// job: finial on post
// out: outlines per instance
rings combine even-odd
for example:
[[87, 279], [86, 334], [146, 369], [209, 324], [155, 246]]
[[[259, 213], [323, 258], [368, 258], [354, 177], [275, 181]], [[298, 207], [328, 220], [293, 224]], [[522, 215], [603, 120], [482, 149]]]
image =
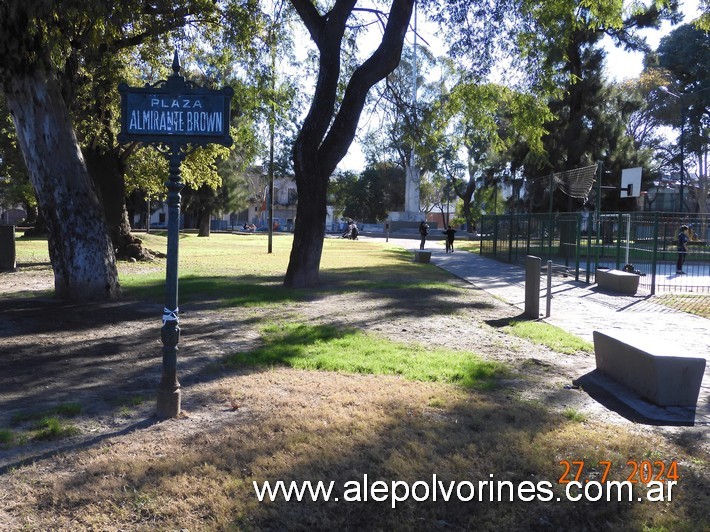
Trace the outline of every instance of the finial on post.
[[172, 65], [172, 69], [175, 75], [179, 75], [179, 74], [181, 67], [179, 61], [179, 59], [177, 49], [175, 49], [174, 52], [173, 62]]

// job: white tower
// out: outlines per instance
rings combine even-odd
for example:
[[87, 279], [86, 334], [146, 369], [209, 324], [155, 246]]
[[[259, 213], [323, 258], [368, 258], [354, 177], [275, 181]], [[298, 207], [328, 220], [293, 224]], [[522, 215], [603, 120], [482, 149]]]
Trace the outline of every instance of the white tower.
[[[390, 213], [390, 219], [394, 221], [420, 221], [425, 219], [424, 213], [420, 212], [420, 171], [416, 163], [415, 151], [413, 146], [409, 162], [405, 170], [405, 195], [404, 212], [394, 212]], [[414, 7], [414, 23], [413, 27], [414, 31], [412, 72], [412, 97], [411, 101], [412, 111], [415, 115], [416, 122], [417, 89], [417, 5], [415, 0]]]

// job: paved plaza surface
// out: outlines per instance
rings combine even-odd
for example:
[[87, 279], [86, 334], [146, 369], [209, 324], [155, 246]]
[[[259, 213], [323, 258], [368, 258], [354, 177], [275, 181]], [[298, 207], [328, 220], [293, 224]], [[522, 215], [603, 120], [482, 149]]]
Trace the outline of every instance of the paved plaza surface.
[[[663, 408], [651, 404], [598, 375], [588, 375], [582, 382], [585, 389], [594, 384], [601, 386], [650, 422], [658, 424], [710, 424], [710, 320], [656, 304], [653, 297], [639, 292], [636, 296], [621, 295], [600, 291], [596, 284], [588, 284], [556, 273], [552, 274], [550, 316], [546, 318], [547, 273], [543, 272], [540, 284], [540, 303], [541, 319], [593, 343], [593, 330], [619, 332], [648, 339], [658, 339], [658, 343], [677, 345], [676, 354], [689, 354], [706, 359], [705, 374], [696, 408], [669, 407]], [[502, 263], [474, 253], [464, 252], [445, 253], [443, 241], [429, 241], [425, 249], [432, 252], [431, 263], [519, 308], [522, 314], [525, 308], [525, 270], [521, 266]], [[419, 249], [419, 240], [389, 238], [388, 244], [414, 251]]]

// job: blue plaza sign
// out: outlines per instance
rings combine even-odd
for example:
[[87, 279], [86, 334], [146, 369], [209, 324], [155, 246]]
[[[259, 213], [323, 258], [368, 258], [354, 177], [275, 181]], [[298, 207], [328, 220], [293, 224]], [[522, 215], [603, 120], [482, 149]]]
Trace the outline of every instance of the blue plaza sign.
[[124, 143], [134, 141], [149, 143], [180, 143], [201, 145], [211, 143], [215, 143], [229, 146], [233, 142], [229, 134], [230, 114], [230, 107], [233, 90], [229, 87], [217, 90], [212, 90], [194, 86], [184, 82], [176, 85], [172, 77], [158, 86], [132, 87], [121, 83], [118, 88], [121, 98], [121, 131], [119, 135], [119, 141]]
[[165, 134], [210, 136], [227, 134], [223, 99], [203, 96], [180, 95], [172, 97], [153, 94], [143, 94], [127, 93], [127, 133], [134, 135], [161, 135]]

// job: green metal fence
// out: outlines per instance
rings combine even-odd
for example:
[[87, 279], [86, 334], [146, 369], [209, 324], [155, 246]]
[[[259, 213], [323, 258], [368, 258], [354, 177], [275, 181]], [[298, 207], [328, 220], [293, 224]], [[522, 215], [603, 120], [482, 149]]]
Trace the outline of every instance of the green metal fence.
[[[640, 289], [652, 294], [659, 292], [710, 292], [710, 232], [708, 216], [676, 213], [643, 212], [623, 213], [603, 213], [598, 217], [593, 213], [531, 214], [484, 216], [480, 222], [481, 254], [508, 263], [523, 263], [527, 255], [537, 256], [546, 261], [551, 260], [556, 268], [566, 271], [577, 280], [591, 283], [595, 282], [596, 267], [620, 269], [629, 264], [636, 271], [641, 272]], [[683, 269], [687, 274], [676, 274], [677, 238], [682, 224], [691, 227], [691, 240], [688, 253]]]

